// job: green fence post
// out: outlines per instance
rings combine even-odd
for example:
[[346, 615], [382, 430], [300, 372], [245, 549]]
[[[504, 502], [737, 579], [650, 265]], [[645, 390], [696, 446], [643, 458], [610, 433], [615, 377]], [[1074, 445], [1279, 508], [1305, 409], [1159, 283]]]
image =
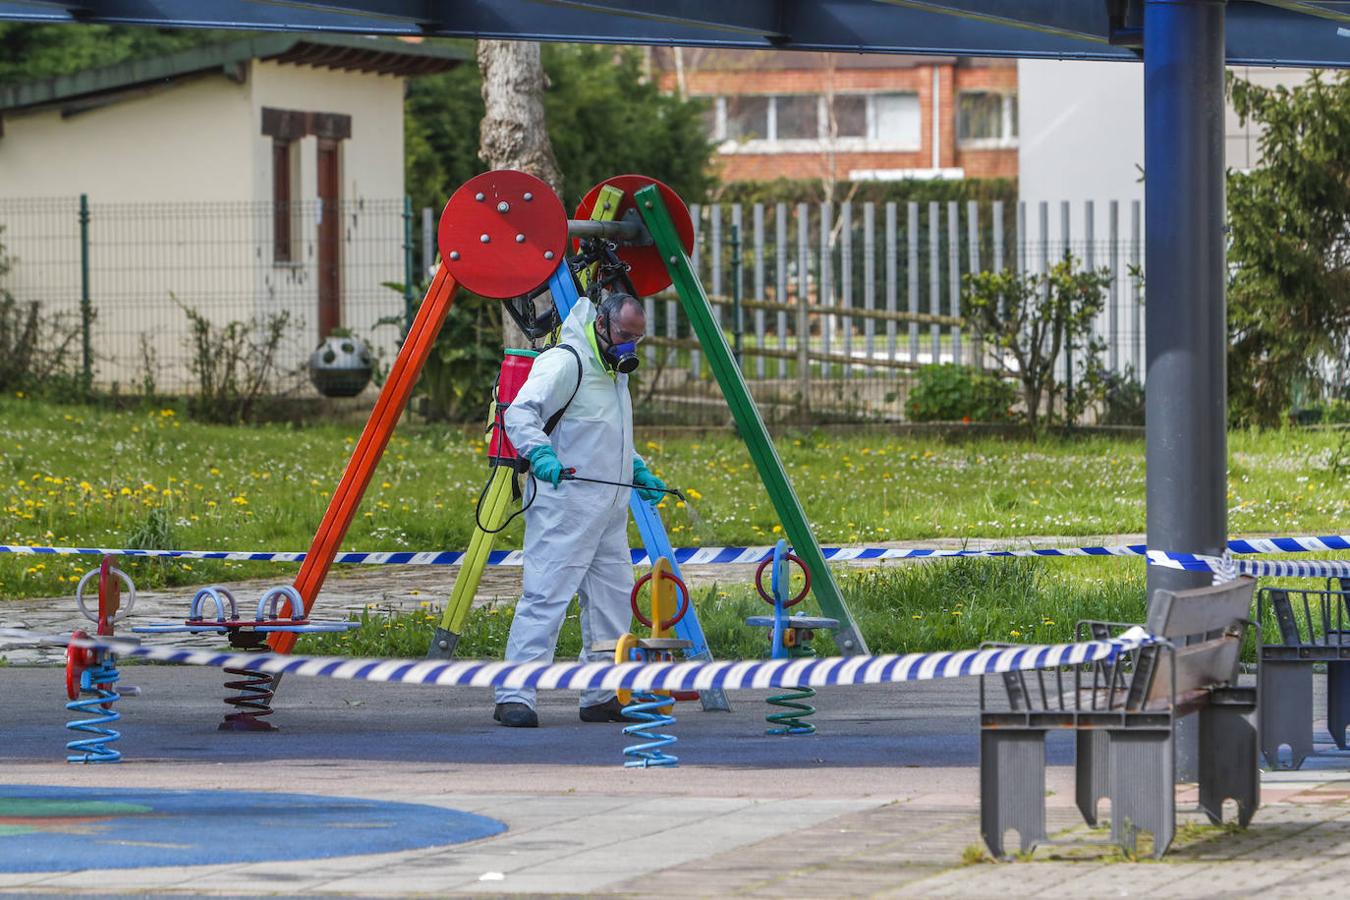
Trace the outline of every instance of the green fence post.
[[867, 646], [821, 550], [737, 364], [722, 330], [716, 324], [708, 298], [683, 248], [657, 187], [651, 184], [634, 193], [638, 209], [670, 273], [684, 309], [699, 340], [709, 366], [723, 392], [737, 426], [795, 552], [804, 561], [812, 577], [813, 591], [824, 614], [841, 622], [836, 638], [840, 650], [844, 655], [868, 654]]
[[734, 356], [738, 367], [743, 367], [743, 350], [742, 346], [744, 326], [742, 303], [742, 265], [740, 231], [739, 226], [732, 224], [730, 234], [732, 279], [733, 321], [733, 336]]
[[413, 234], [413, 208], [410, 196], [405, 196], [404, 200], [403, 219], [404, 230], [405, 272], [403, 282], [403, 289], [405, 308], [405, 336], [410, 328], [414, 315], [415, 296], [414, 287], [416, 280], [416, 273], [414, 259]]
[[92, 341], [91, 330], [93, 314], [90, 292], [89, 237], [90, 215], [87, 194], [81, 193], [79, 203], [81, 294], [80, 304], [82, 337], [82, 354], [81, 387], [86, 400], [92, 392]]

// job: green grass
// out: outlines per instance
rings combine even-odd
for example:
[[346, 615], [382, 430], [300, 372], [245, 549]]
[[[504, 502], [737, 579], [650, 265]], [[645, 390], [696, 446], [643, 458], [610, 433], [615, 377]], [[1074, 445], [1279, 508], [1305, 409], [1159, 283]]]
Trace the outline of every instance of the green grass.
[[[118, 412], [0, 397], [0, 543], [250, 550], [306, 550], [360, 430], [356, 425], [225, 427], [188, 422], [173, 408]], [[783, 434], [776, 445], [822, 544], [931, 538], [1111, 535], [1144, 531], [1144, 444], [1139, 440], [1101, 436], [1006, 439], [800, 432]], [[982, 640], [1061, 640], [1077, 617], [1137, 617], [1143, 574], [1138, 560], [1085, 560], [943, 564], [844, 576], [845, 591], [873, 648], [914, 650], [973, 645]], [[460, 430], [405, 425], [393, 439], [343, 547], [356, 550], [463, 549], [471, 535], [473, 505], [488, 474], [481, 435]], [[1297, 534], [1350, 531], [1350, 475], [1330, 465], [1340, 437], [1328, 430], [1230, 434], [1229, 532]], [[645, 440], [639, 433], [639, 447], [665, 481], [688, 491], [699, 516], [668, 501], [661, 513], [674, 545], [771, 544], [782, 532], [742, 443], [730, 435]], [[93, 558], [0, 556], [0, 599], [69, 594]], [[192, 584], [294, 574], [295, 564], [124, 561], [140, 585]], [[739, 621], [755, 604], [744, 585], [726, 585], [700, 601], [700, 615], [716, 649], [758, 650]], [[502, 610], [491, 624], [482, 613], [482, 652], [490, 652], [504, 634]], [[519, 521], [498, 538], [497, 547], [520, 547]]]
[[[874, 653], [913, 652], [974, 647], [983, 642], [1039, 643], [1071, 640], [1075, 622], [1084, 616], [1116, 621], [1137, 621], [1143, 614], [1143, 569], [1136, 560], [955, 559], [948, 561], [873, 570], [845, 570], [840, 573], [841, 589]], [[368, 656], [424, 656], [440, 610], [430, 606], [425, 612], [394, 614], [366, 610], [361, 627], [347, 634], [308, 635], [300, 638], [300, 652]], [[744, 626], [747, 615], [764, 615], [769, 610], [748, 585], [735, 584], [694, 591], [694, 602], [712, 652], [719, 658], [754, 658], [768, 654], [767, 630]], [[514, 610], [508, 603], [475, 609], [468, 620], [456, 654], [463, 657], [501, 657]], [[577, 657], [581, 647], [578, 613], [574, 602], [563, 625], [558, 647], [558, 658]], [[820, 656], [838, 652], [831, 637], [818, 635], [813, 647]]]

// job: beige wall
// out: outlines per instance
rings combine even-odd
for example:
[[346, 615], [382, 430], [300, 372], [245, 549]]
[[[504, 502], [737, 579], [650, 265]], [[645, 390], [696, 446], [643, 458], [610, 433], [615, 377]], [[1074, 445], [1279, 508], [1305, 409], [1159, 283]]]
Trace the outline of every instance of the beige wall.
[[[378, 318], [402, 312], [402, 300], [381, 283], [404, 281], [400, 223], [393, 216], [392, 204], [403, 196], [403, 78], [254, 61], [249, 75], [252, 115], [253, 197], [269, 203], [272, 195], [272, 140], [260, 133], [263, 107], [349, 115], [352, 119], [352, 136], [339, 146], [341, 200], [350, 210], [344, 217], [341, 239], [342, 267], [343, 325], [380, 342], [390, 354], [396, 351], [396, 330], [387, 327], [370, 334]], [[286, 361], [300, 366], [320, 337], [317, 324], [317, 139], [303, 138], [297, 151], [293, 197], [304, 204], [299, 220], [297, 263], [276, 265], [270, 262], [270, 221], [259, 242], [259, 257], [265, 264], [255, 267], [257, 312], [263, 314], [289, 309], [300, 336]]]
[[51, 197], [87, 193], [98, 202], [220, 201], [249, 199], [253, 164], [247, 152], [251, 111], [247, 90], [223, 77], [211, 76], [187, 81], [63, 119], [57, 110], [28, 115], [6, 115], [4, 137], [0, 139], [0, 197]]
[[[272, 260], [272, 141], [260, 133], [263, 106], [351, 115], [353, 136], [341, 146], [342, 200], [350, 206], [341, 230], [344, 324], [367, 333], [378, 317], [402, 312], [402, 299], [379, 283], [403, 280], [402, 231], [397, 211], [403, 192], [402, 78], [254, 61], [243, 85], [214, 74], [186, 80], [64, 120], [57, 111], [6, 116], [0, 146], [0, 239], [17, 262], [3, 285], [22, 300], [41, 300], [49, 310], [73, 310], [79, 302], [79, 229], [75, 197], [88, 193], [93, 213], [90, 225], [91, 298], [98, 315], [93, 332], [98, 382], [131, 387], [142, 380], [142, 334], [158, 357], [160, 390], [178, 390], [187, 386], [187, 320], [173, 298], [200, 309], [219, 324], [289, 310], [294, 324], [281, 361], [288, 369], [302, 365], [318, 338], [314, 200], [317, 194], [317, 141], [311, 137], [299, 141], [294, 197], [308, 203], [297, 216], [298, 263], [277, 266]], [[384, 328], [380, 342], [393, 349], [394, 329]]]
[[[260, 135], [261, 108], [266, 107], [352, 115], [352, 137], [344, 143], [342, 155], [343, 170], [342, 188], [345, 199], [398, 197], [403, 195], [403, 79], [386, 75], [320, 69], [257, 60], [251, 65], [250, 80], [256, 174], [255, 197], [260, 200], [270, 200], [270, 140]], [[303, 186], [311, 197], [316, 189], [312, 178], [307, 178]], [[313, 164], [312, 150], [308, 162]]]

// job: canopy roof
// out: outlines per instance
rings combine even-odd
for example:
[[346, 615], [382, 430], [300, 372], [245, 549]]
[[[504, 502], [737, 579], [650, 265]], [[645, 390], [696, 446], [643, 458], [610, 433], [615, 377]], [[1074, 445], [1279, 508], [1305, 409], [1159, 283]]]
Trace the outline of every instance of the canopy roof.
[[424, 75], [455, 67], [468, 57], [465, 52], [443, 43], [425, 44], [393, 39], [340, 34], [314, 35], [266, 34], [149, 58], [140, 58], [113, 65], [83, 70], [70, 74], [0, 87], [0, 111], [38, 109], [57, 104], [69, 110], [74, 101], [100, 102], [204, 72], [222, 72], [232, 78], [243, 79], [242, 64], [252, 59], [271, 60], [283, 63], [402, 76]]
[[[1125, 60], [1137, 58], [1142, 0], [339, 0], [35, 0], [0, 0], [0, 20], [72, 22], [404, 35], [510, 38], [537, 40], [893, 53]], [[1230, 65], [1350, 66], [1350, 3], [1345, 0], [1229, 0], [1225, 49]]]

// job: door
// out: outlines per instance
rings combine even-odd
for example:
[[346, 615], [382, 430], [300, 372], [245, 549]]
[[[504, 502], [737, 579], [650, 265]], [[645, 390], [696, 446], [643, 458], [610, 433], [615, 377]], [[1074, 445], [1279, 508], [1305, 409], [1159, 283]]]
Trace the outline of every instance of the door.
[[341, 324], [341, 270], [340, 237], [341, 233], [340, 182], [338, 141], [320, 139], [317, 148], [318, 195], [319, 207], [318, 238], [318, 313], [319, 339], [324, 337]]

